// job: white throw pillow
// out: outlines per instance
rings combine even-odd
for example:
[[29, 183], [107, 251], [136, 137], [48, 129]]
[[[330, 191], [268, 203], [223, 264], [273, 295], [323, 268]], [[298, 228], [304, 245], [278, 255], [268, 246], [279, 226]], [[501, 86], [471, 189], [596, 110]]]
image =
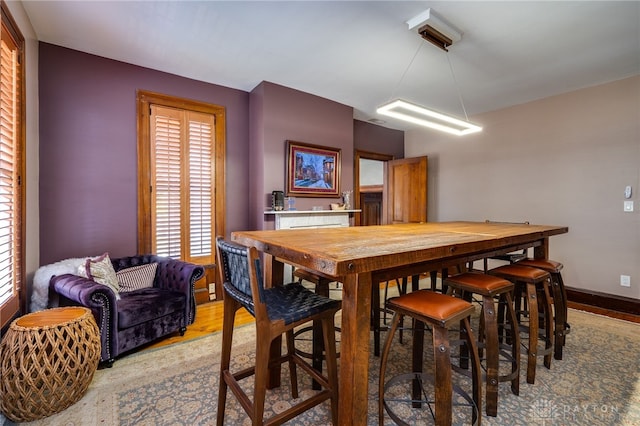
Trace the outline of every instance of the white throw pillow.
[[119, 285], [114, 268], [109, 257], [108, 253], [104, 253], [103, 255], [96, 258], [87, 258], [84, 264], [79, 266], [78, 271], [78, 275], [92, 280], [100, 284], [106, 285], [112, 289], [116, 295], [116, 298], [119, 299]]

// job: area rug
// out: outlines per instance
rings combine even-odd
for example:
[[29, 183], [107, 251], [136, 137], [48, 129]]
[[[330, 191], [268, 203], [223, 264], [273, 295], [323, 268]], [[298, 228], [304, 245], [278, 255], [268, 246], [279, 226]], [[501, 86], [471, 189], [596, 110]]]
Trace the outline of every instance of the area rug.
[[[523, 368], [519, 396], [513, 395], [507, 383], [500, 385], [498, 417], [482, 417], [484, 425], [640, 425], [640, 325], [570, 309], [571, 332], [568, 336], [563, 361], [553, 360], [550, 371], [539, 362], [535, 385], [527, 385]], [[221, 334], [217, 333], [199, 339], [130, 355], [115, 362], [113, 368], [98, 370], [86, 395], [78, 402], [63, 412], [26, 425], [215, 425]], [[255, 327], [251, 324], [236, 329], [234, 340], [236, 344], [232, 358], [234, 368], [242, 368], [252, 363]], [[282, 387], [268, 393], [266, 415], [286, 409], [291, 402], [287, 368], [283, 368]], [[370, 383], [368, 396], [369, 404], [369, 425], [377, 425], [377, 384], [379, 359], [372, 355], [370, 361]], [[329, 406], [326, 402], [287, 423], [291, 425], [329, 425]], [[395, 345], [387, 377], [404, 372], [410, 359], [409, 339]], [[225, 425], [249, 425], [249, 420], [231, 395], [227, 405]], [[301, 395], [311, 392], [310, 381], [305, 374], [299, 374]], [[467, 409], [462, 409], [462, 414], [456, 414], [455, 424], [464, 424]], [[429, 363], [429, 348], [426, 344], [425, 365]], [[412, 424], [427, 424], [421, 416]], [[458, 379], [461, 387], [467, 386], [466, 378]], [[384, 424], [394, 424], [386, 415]]]

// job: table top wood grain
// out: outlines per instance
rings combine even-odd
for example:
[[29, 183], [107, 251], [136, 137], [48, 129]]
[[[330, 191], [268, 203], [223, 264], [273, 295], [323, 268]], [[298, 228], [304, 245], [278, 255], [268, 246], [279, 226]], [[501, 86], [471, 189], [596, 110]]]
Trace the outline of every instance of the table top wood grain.
[[534, 239], [541, 239], [568, 232], [568, 227], [557, 226], [469, 222], [442, 222], [440, 223], [402, 224], [360, 227], [253, 231], [234, 232], [232, 236], [235, 241], [247, 246], [254, 246], [259, 250], [298, 265], [333, 276], [372, 271], [483, 251], [525, 243]]

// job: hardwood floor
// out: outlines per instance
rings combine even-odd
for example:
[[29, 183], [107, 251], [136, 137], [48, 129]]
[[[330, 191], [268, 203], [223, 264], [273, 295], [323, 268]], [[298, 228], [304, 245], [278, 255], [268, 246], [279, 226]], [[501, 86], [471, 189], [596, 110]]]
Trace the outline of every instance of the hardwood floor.
[[[200, 337], [222, 330], [223, 310], [223, 301], [216, 301], [198, 305], [196, 306], [196, 315], [194, 323], [188, 326], [184, 336], [180, 336], [179, 333], [163, 339], [144, 347], [143, 350], [165, 346], [175, 343], [181, 342]], [[243, 307], [236, 315], [235, 325], [237, 326], [253, 322], [254, 318]]]

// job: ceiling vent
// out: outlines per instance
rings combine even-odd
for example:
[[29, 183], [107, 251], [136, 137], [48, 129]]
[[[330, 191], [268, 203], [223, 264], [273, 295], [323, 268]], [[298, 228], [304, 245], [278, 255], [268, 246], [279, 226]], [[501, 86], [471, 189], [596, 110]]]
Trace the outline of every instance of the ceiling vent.
[[454, 27], [435, 14], [432, 9], [428, 9], [407, 21], [410, 30], [417, 29], [418, 34], [424, 39], [428, 41], [443, 50], [448, 51], [448, 47], [462, 38], [462, 33]]

